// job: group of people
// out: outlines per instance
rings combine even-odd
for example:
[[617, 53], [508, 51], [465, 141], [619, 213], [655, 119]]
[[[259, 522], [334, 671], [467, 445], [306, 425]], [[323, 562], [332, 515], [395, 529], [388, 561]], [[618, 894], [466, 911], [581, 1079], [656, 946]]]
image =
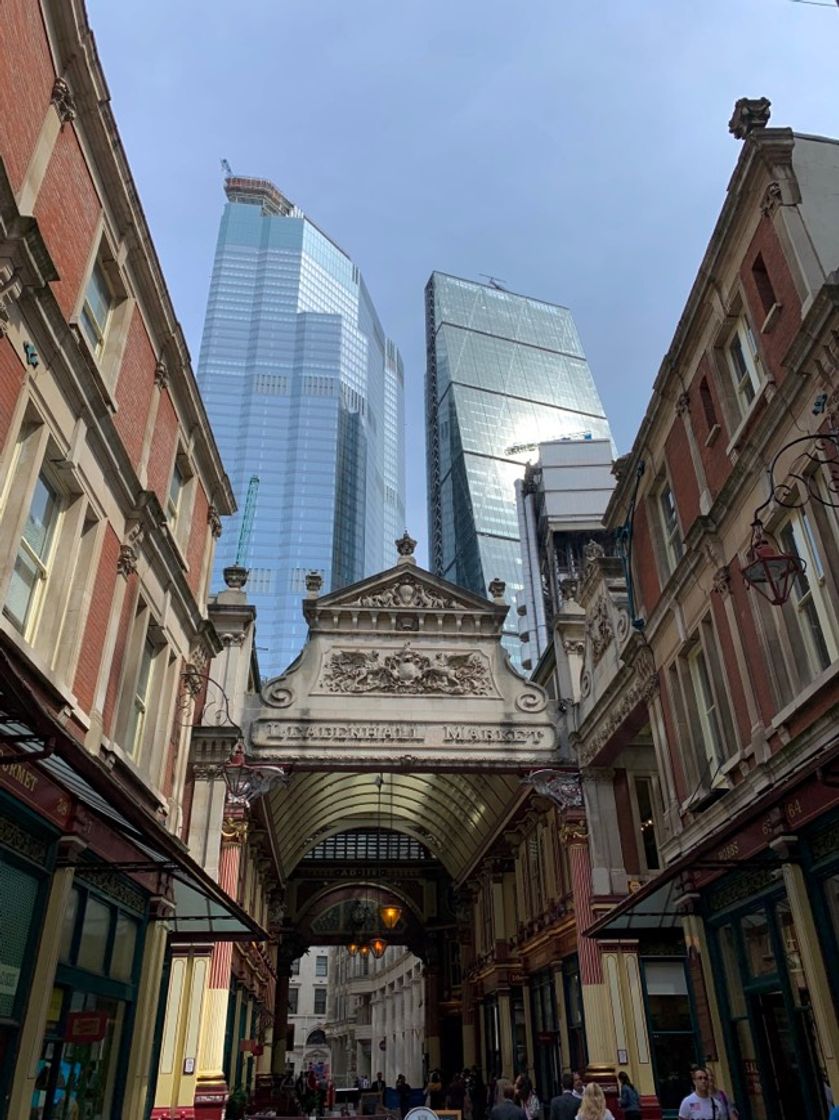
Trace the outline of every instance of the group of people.
[[439, 1069], [432, 1069], [425, 1085], [425, 1103], [432, 1109], [456, 1110], [460, 1112], [463, 1120], [485, 1120], [487, 1089], [477, 1065], [456, 1073], [447, 1085]]

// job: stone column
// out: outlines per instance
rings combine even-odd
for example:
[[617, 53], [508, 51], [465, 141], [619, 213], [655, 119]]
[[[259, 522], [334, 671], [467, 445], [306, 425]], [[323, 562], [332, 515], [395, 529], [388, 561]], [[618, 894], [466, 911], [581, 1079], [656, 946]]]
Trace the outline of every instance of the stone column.
[[271, 1073], [275, 1076], [281, 1076], [285, 1073], [288, 1021], [288, 1008], [290, 981], [290, 961], [278, 960], [273, 1029], [273, 1045], [271, 1059]]
[[588, 1059], [586, 1077], [595, 1080], [614, 1080], [615, 1049], [608, 994], [604, 981], [600, 951], [597, 943], [583, 933], [594, 921], [591, 905], [592, 889], [587, 827], [584, 818], [568, 819], [562, 827], [561, 838], [568, 852], [574, 900]]
[[424, 972], [425, 978], [425, 1039], [429, 1070], [440, 1067], [441, 1063], [441, 1049], [439, 1025], [439, 1009], [440, 983], [439, 968], [435, 965], [426, 965]]
[[514, 1069], [513, 1033], [510, 990], [505, 988], [497, 990], [501, 1060], [501, 1073], [512, 1080], [515, 1076]]
[[[233, 947], [231, 941], [215, 942], [212, 954], [203, 1009], [195, 1098], [195, 1120], [222, 1120], [228, 1091], [223, 1069]], [[233, 899], [237, 897], [242, 847], [247, 836], [247, 823], [241, 812], [226, 817], [222, 825], [218, 883]]]
[[69, 902], [75, 873], [74, 863], [86, 846], [77, 836], [66, 836], [60, 841], [58, 849], [59, 861], [70, 864], [56, 869], [53, 874], [46, 903], [36, 961], [32, 976], [29, 1000], [20, 1035], [15, 1072], [10, 1095], [7, 1115], [11, 1117], [29, 1117], [48, 1013], [52, 996], [63, 925], [62, 919]]
[[785, 885], [797, 936], [801, 962], [805, 977], [827, 1077], [834, 1095], [834, 1100], [839, 1099], [839, 1023], [825, 966], [824, 958], [810, 903], [803, 871], [799, 863], [785, 862], [782, 866]]
[[166, 920], [174, 911], [173, 904], [167, 898], [160, 897], [152, 900], [150, 907], [151, 920], [146, 931], [140, 980], [135, 1012], [135, 1027], [130, 1054], [122, 1114], [125, 1120], [144, 1120], [151, 1075], [151, 1056], [155, 1039], [152, 1027], [156, 1022], [168, 936]]

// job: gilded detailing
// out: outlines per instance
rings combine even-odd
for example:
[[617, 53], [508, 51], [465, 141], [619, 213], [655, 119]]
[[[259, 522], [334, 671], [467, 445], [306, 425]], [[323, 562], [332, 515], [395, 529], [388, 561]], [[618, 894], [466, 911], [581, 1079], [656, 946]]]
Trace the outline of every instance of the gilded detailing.
[[488, 662], [485, 656], [477, 652], [461, 653], [421, 653], [406, 643], [400, 650], [386, 656], [381, 651], [334, 651], [328, 657], [319, 684], [329, 692], [353, 693], [430, 694], [487, 696], [494, 693]]
[[243, 819], [238, 819], [227, 817], [223, 820], [221, 836], [224, 843], [235, 845], [241, 845], [246, 841], [248, 830], [248, 822]]
[[19, 827], [16, 823], [6, 817], [0, 816], [0, 842], [20, 855], [41, 865], [46, 865], [48, 852], [48, 845]]
[[566, 822], [560, 826], [560, 839], [563, 844], [582, 844], [587, 842], [588, 838], [588, 830], [586, 820], [584, 820]]

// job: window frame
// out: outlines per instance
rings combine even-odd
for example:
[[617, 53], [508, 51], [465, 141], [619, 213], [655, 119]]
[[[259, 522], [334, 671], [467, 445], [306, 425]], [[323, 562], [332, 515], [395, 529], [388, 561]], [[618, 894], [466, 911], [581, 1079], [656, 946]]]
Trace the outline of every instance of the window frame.
[[[100, 360], [106, 348], [108, 331], [117, 302], [111, 283], [101, 257], [97, 255], [84, 290], [78, 321], [96, 360]], [[98, 277], [102, 282], [96, 286], [102, 289], [108, 300], [104, 320], [100, 325], [97, 313], [90, 297], [91, 289]]]
[[[665, 569], [665, 577], [668, 578], [673, 574], [684, 555], [684, 545], [677, 503], [670, 479], [665, 472], [659, 479], [655, 491], [655, 503]], [[669, 495], [669, 506], [672, 511], [672, 520], [669, 516], [665, 503], [665, 494]]]
[[[806, 562], [806, 570], [794, 580], [789, 600], [782, 609], [786, 618], [794, 618], [809, 664], [811, 681], [827, 669], [839, 655], [835, 630], [835, 620], [832, 616], [828, 597], [824, 595], [826, 569], [818, 546], [820, 542], [806, 509], [798, 508], [791, 511], [774, 532], [782, 551], [789, 552], [791, 544], [793, 553]], [[825, 659], [820, 658], [813, 632], [813, 613], [824, 649]], [[808, 626], [803, 612], [807, 612]], [[812, 605], [812, 614], [806, 609]], [[803, 582], [805, 589], [800, 590]]]
[[[24, 640], [31, 644], [38, 629], [47, 592], [61, 530], [64, 508], [64, 494], [43, 459], [35, 476], [13, 560], [10, 581], [4, 597], [3, 614]], [[40, 483], [54, 496], [53, 509], [47, 529], [43, 555], [38, 555], [33, 547], [25, 539]], [[13, 614], [9, 606], [9, 598], [22, 550], [35, 568], [35, 581], [30, 589], [22, 619]]]
[[[638, 852], [639, 864], [643, 873], [659, 872], [662, 867], [661, 847], [662, 825], [660, 788], [657, 775], [653, 773], [637, 773], [629, 771], [631, 797], [631, 804], [638, 842]], [[645, 819], [642, 813], [638, 790], [638, 782], [648, 782], [651, 817]], [[644, 842], [644, 833], [651, 828], [656, 854], [656, 866], [650, 866]]]
[[[321, 986], [315, 986], [313, 989], [313, 1015], [318, 1016], [325, 1016], [327, 1012], [327, 987]], [[322, 1008], [319, 1008], [319, 999], [322, 995]]]

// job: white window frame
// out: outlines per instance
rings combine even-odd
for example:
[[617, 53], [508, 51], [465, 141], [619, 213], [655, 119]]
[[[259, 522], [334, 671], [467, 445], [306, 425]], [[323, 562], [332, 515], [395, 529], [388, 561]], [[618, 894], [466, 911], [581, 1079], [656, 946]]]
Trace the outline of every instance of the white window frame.
[[[754, 334], [745, 315], [740, 314], [724, 342], [725, 360], [733, 391], [732, 395], [735, 401], [741, 418], [745, 416], [751, 408], [762, 386], [764, 380], [763, 369]], [[733, 354], [733, 347], [736, 341], [744, 368], [740, 368]]]
[[[318, 1016], [325, 1016], [327, 1011], [327, 988], [323, 986], [317, 986], [313, 988], [313, 1015]], [[323, 1006], [321, 1010], [318, 1009], [318, 997], [321, 993], [323, 997]]]
[[[782, 552], [791, 551], [806, 562], [806, 572], [795, 580], [789, 599], [789, 606], [796, 621], [809, 663], [811, 679], [823, 671], [839, 656], [835, 631], [825, 591], [825, 571], [815, 532], [805, 509], [796, 509], [775, 532]], [[825, 649], [820, 650], [814, 634], [813, 617]], [[826, 663], [822, 654], [826, 654]]]
[[[109, 328], [117, 302], [113, 287], [101, 257], [98, 254], [85, 287], [84, 297], [78, 319], [79, 324], [97, 361], [101, 358], [105, 350]], [[107, 293], [107, 307], [104, 322], [100, 323], [90, 297], [92, 287], [95, 283]]]
[[725, 760], [725, 755], [722, 747], [723, 735], [719, 709], [719, 702], [714, 690], [714, 685], [704, 649], [701, 642], [697, 637], [688, 653], [686, 658], [695, 709], [699, 723], [700, 741], [712, 780]]
[[155, 661], [158, 652], [147, 631], [140, 651], [139, 660], [127, 718], [123, 748], [129, 756], [136, 759], [140, 755], [147, 731], [147, 714], [151, 706]]
[[[676, 500], [669, 480], [666, 476], [660, 483], [656, 491], [656, 503], [658, 522], [661, 528], [663, 550], [666, 562], [668, 576], [673, 573], [684, 553], [684, 547], [681, 535], [681, 528]], [[668, 511], [672, 509], [672, 518]], [[669, 494], [669, 501], [665, 498]]]
[[317, 954], [315, 960], [315, 978], [326, 978], [328, 975], [328, 955]]
[[[28, 596], [23, 619], [15, 617], [7, 605], [12, 582], [7, 590], [3, 613], [25, 640], [30, 642], [38, 626], [55, 555], [57, 543], [61, 534], [61, 523], [64, 505], [62, 492], [43, 465], [38, 472], [27, 509], [23, 530], [20, 535], [13, 565], [12, 580], [22, 553], [35, 571], [35, 582]], [[50, 517], [43, 554], [39, 555], [25, 537], [39, 483], [49, 490], [54, 499], [54, 508]]]

